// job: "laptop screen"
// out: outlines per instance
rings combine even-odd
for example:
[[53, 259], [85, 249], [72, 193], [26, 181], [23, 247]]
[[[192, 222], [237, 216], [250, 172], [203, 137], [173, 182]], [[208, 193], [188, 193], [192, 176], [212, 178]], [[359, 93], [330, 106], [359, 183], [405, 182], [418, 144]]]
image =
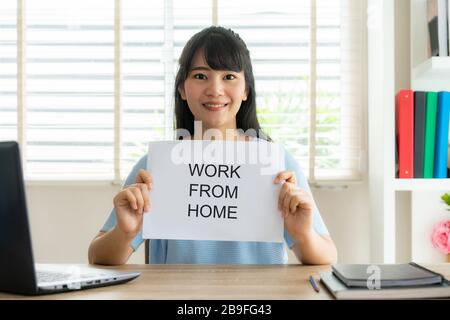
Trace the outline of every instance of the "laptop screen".
[[0, 142], [0, 262], [0, 290], [8, 291], [13, 288], [15, 292], [23, 291], [25, 293], [30, 293], [37, 290], [31, 242], [30, 231], [28, 221], [25, 191], [18, 142], [10, 141], [12, 142]]

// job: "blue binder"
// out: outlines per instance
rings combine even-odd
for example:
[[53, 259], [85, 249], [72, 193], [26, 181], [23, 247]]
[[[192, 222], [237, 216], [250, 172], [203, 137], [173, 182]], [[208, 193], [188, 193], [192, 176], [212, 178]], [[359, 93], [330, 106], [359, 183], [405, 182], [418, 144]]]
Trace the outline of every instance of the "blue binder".
[[446, 178], [447, 172], [448, 149], [449, 133], [450, 109], [450, 92], [444, 91], [438, 93], [438, 102], [436, 124], [436, 134], [434, 174], [434, 178]]

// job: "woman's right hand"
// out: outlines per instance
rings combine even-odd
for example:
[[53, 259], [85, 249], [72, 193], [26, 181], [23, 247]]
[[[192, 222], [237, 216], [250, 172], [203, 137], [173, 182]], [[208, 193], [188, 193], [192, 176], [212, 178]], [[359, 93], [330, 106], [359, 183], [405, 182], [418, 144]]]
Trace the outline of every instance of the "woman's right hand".
[[138, 234], [142, 227], [143, 219], [143, 214], [150, 210], [150, 201], [149, 192], [152, 188], [152, 178], [149, 172], [142, 169], [140, 169], [136, 177], [136, 183], [132, 185], [124, 187], [114, 198], [114, 207], [116, 212], [117, 226], [128, 238], [133, 238]]

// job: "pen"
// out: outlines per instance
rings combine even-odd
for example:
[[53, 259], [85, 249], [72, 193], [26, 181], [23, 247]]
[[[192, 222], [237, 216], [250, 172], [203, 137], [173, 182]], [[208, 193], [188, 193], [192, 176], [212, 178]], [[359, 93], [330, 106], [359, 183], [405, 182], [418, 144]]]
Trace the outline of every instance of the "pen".
[[316, 292], [319, 292], [319, 288], [314, 278], [312, 277], [314, 276], [310, 276], [309, 279], [310, 282], [312, 286]]

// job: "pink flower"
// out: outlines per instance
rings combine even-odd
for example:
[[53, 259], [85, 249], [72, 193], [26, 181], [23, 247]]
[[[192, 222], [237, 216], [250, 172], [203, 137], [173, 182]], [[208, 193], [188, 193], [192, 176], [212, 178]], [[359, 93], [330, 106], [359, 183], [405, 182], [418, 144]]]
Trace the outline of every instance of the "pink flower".
[[436, 224], [432, 233], [431, 238], [431, 239], [433, 246], [445, 254], [450, 254], [450, 220], [446, 220], [448, 221], [442, 221]]

